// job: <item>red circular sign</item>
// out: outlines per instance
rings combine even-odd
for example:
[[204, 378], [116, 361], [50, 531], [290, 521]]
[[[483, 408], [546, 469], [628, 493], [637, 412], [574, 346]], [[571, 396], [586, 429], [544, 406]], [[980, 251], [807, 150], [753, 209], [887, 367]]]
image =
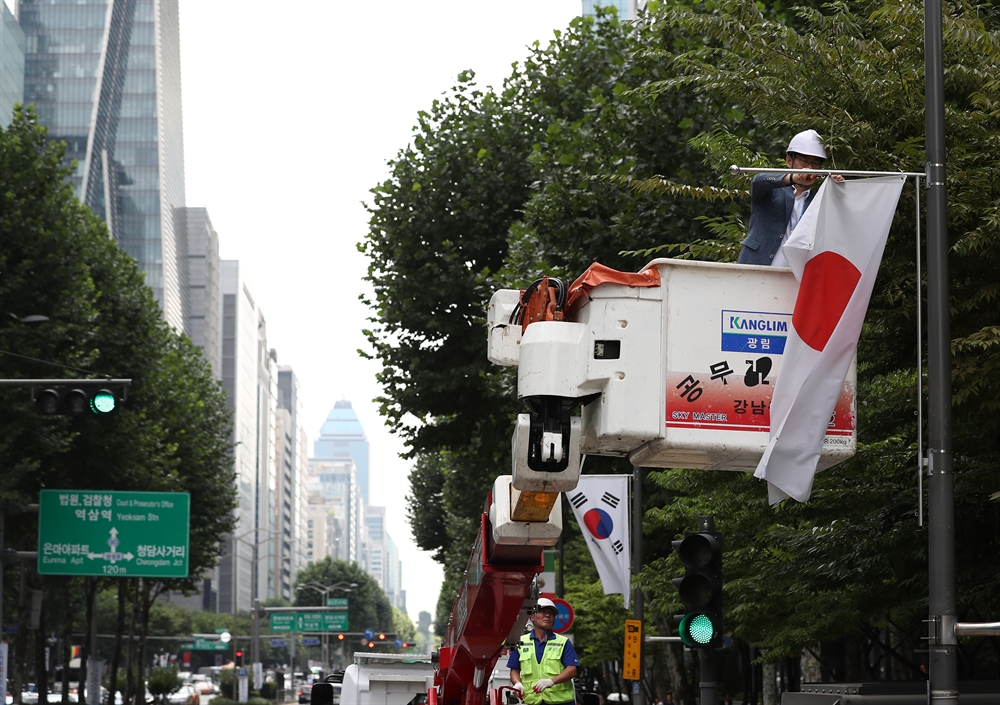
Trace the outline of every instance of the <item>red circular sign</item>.
[[573, 608], [566, 600], [559, 598], [551, 598], [557, 609], [558, 613], [554, 621], [552, 629], [557, 633], [563, 633], [569, 630], [573, 623], [575, 615]]

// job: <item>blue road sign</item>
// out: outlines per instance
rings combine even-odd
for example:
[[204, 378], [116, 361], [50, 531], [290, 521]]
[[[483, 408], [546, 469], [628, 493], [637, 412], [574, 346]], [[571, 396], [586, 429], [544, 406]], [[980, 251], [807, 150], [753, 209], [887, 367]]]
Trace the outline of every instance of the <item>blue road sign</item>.
[[271, 647], [283, 647], [288, 645], [285, 640], [273, 639], [269, 642]]
[[315, 646], [320, 644], [320, 639], [317, 637], [303, 637], [301, 641], [303, 645], [308, 646]]
[[372, 629], [368, 629], [364, 631], [364, 637], [369, 640], [373, 639], [375, 634], [373, 630]]

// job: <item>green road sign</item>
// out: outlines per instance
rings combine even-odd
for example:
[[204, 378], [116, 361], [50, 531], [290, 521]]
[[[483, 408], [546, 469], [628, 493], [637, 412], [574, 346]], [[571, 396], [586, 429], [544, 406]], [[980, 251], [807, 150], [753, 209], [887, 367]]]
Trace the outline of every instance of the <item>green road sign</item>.
[[282, 613], [271, 613], [271, 630], [275, 632], [345, 632], [348, 628], [348, 614], [344, 612], [286, 612]]
[[348, 598], [327, 598], [326, 603], [326, 607], [334, 607], [346, 610], [348, 609]]
[[188, 577], [190, 495], [185, 493], [67, 490], [41, 490], [39, 495], [38, 574], [140, 577]]
[[180, 651], [229, 651], [229, 645], [218, 641], [207, 640], [200, 638], [196, 638], [194, 642], [186, 643], [180, 645]]

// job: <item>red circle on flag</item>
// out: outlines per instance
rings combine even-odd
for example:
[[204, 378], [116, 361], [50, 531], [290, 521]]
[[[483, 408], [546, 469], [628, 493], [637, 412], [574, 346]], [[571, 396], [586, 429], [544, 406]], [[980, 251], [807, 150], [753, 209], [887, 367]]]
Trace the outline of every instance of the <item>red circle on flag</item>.
[[793, 325], [800, 338], [812, 348], [818, 351], [823, 350], [839, 321], [861, 277], [861, 273], [855, 265], [838, 253], [827, 251], [815, 256], [805, 264], [792, 318]]
[[609, 537], [613, 531], [614, 525], [613, 521], [609, 515], [603, 509], [595, 508], [586, 512], [584, 516], [584, 522], [588, 529], [595, 538], [601, 539], [605, 539]]

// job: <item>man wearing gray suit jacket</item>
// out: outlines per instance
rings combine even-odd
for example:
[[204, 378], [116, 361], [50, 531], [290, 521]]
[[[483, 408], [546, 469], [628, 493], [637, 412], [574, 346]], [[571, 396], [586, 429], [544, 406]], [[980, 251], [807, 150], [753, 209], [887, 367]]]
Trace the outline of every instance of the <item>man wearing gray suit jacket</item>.
[[[819, 174], [759, 174], [752, 180], [751, 195], [752, 203], [748, 237], [743, 241], [738, 263], [777, 266], [789, 266], [780, 247], [785, 241], [811, 202], [815, 194], [811, 187], [821, 178]], [[827, 154], [817, 132], [811, 129], [796, 134], [789, 143], [786, 155], [786, 164], [789, 169], [822, 169]], [[843, 176], [833, 175], [834, 181], [843, 181]]]

